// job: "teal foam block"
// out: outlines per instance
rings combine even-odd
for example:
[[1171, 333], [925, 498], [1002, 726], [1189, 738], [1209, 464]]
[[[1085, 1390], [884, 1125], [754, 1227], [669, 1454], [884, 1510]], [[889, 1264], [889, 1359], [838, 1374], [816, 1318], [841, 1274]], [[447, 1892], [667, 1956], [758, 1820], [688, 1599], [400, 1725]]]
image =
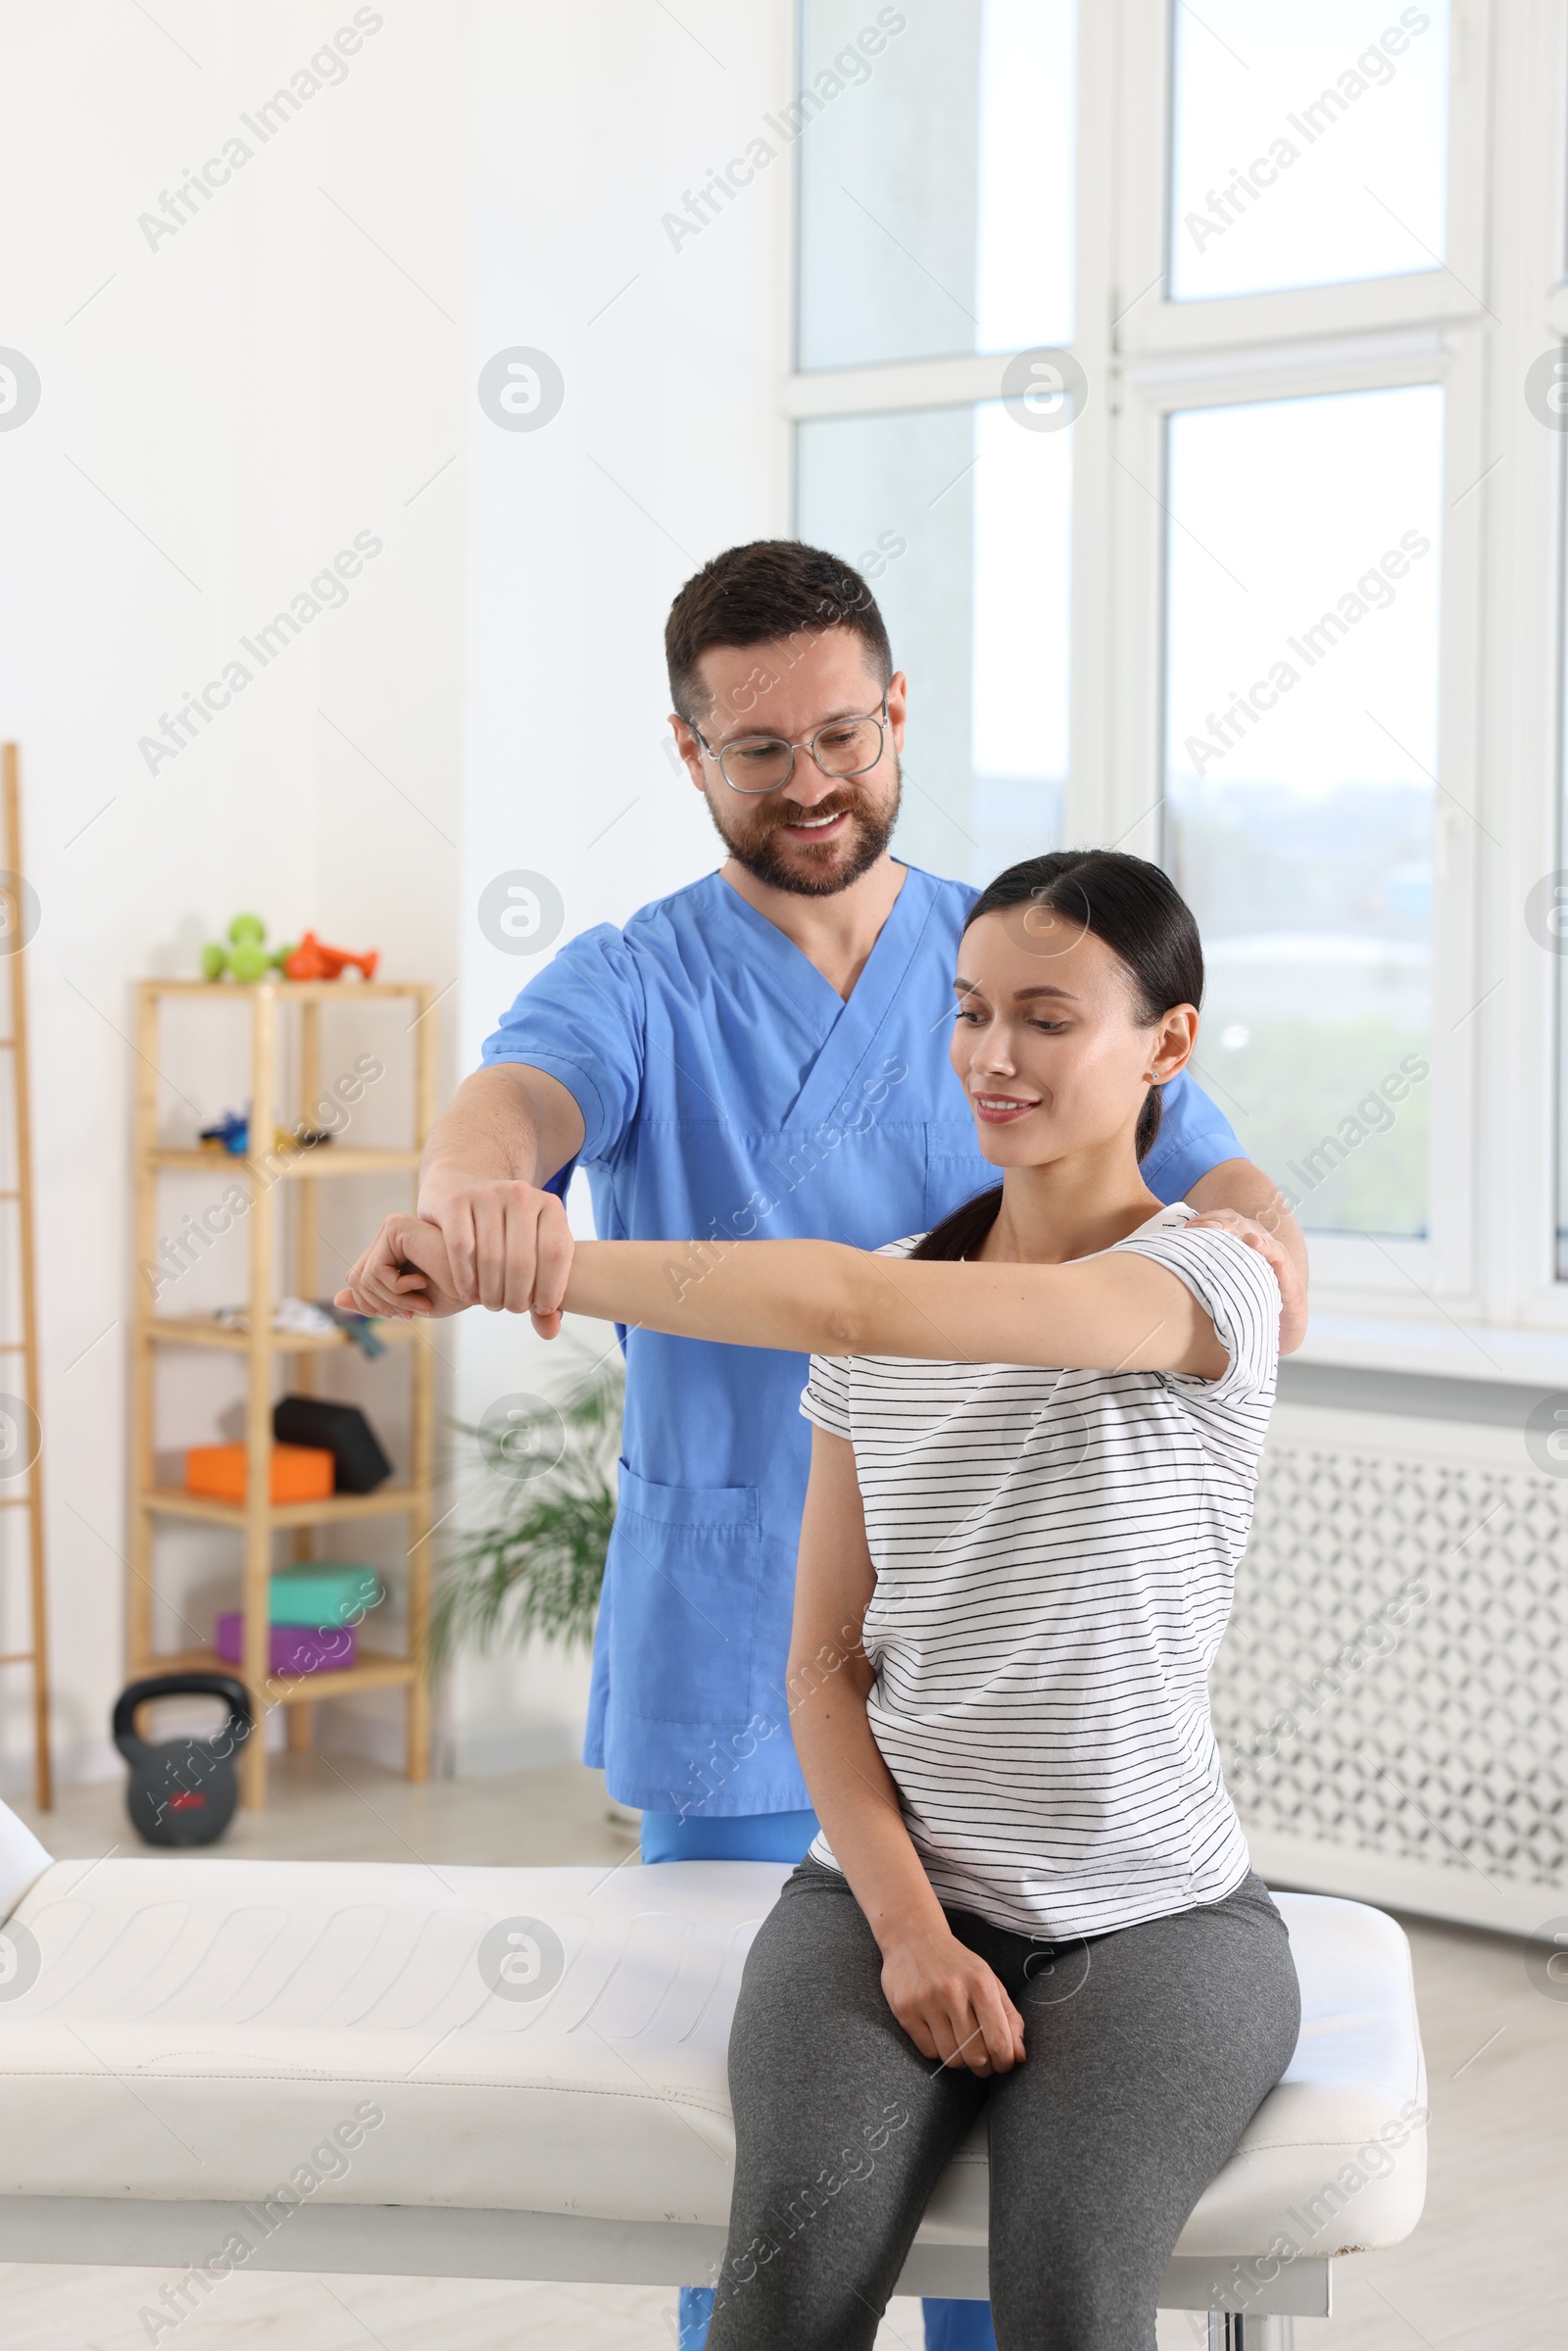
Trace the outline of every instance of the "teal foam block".
[[270, 1579], [270, 1624], [319, 1629], [354, 1625], [386, 1595], [379, 1572], [371, 1565], [317, 1561], [275, 1572]]

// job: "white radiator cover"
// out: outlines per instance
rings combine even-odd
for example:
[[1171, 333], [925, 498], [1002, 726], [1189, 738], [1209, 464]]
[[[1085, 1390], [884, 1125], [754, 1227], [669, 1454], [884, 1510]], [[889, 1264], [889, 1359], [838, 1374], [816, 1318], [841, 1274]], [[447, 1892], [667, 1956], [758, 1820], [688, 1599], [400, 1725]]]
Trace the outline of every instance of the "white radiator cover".
[[1533, 1936], [1568, 1919], [1568, 1483], [1534, 1466], [1519, 1429], [1282, 1402], [1274, 1415], [1249, 1549], [1237, 1576], [1235, 1611], [1211, 1680], [1214, 1721], [1228, 1781], [1260, 1873], [1270, 1882]]

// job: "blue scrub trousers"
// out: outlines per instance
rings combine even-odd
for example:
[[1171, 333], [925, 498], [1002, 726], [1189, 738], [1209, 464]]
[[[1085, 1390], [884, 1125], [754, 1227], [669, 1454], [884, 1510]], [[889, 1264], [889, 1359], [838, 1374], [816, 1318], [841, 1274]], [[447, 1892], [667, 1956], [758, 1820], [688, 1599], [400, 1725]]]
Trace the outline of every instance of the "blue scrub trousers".
[[[711, 1818], [644, 1812], [642, 1817], [641, 1851], [645, 1865], [680, 1860], [750, 1859], [800, 1862], [817, 1833], [818, 1823], [812, 1810]], [[928, 2298], [923, 2302], [926, 2351], [998, 2351], [988, 2302]], [[712, 2311], [713, 2289], [687, 2286], [680, 2290], [678, 2351], [703, 2351]]]

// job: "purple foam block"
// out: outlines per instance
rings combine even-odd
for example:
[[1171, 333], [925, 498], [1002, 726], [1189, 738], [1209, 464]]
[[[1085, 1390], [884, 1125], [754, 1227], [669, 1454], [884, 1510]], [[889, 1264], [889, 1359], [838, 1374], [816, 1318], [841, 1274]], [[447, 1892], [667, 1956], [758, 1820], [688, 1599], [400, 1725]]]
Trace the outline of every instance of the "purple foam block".
[[[274, 1624], [270, 1629], [270, 1671], [280, 1676], [299, 1677], [325, 1671], [339, 1671], [354, 1665], [357, 1647], [357, 1629], [350, 1627], [318, 1629]], [[240, 1611], [220, 1612], [216, 1621], [215, 1647], [219, 1657], [230, 1663], [243, 1661], [243, 1618]]]

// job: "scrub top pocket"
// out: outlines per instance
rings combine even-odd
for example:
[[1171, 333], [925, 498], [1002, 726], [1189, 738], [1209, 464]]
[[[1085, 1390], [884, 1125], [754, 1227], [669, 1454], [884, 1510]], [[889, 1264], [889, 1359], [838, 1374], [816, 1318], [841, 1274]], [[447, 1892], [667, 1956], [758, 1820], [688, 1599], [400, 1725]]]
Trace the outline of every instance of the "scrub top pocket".
[[633, 1711], [648, 1720], [686, 1724], [727, 1724], [750, 1690], [763, 1554], [760, 1489], [751, 1487], [691, 1488], [655, 1485], [619, 1463], [619, 1501], [607, 1563], [612, 1675], [636, 1693]]

